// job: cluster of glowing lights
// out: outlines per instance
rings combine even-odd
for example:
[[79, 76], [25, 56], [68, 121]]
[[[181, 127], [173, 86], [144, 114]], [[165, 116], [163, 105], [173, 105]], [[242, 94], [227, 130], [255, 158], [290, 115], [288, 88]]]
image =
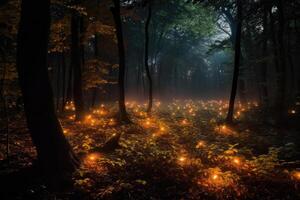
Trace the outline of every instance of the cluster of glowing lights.
[[105, 109], [102, 108], [94, 110], [93, 111], [94, 114], [98, 114], [102, 116], [104, 116], [108, 114], [108, 111]]
[[[104, 106], [106, 105], [102, 104], [101, 105], [99, 108], [91, 110], [90, 114], [88, 114], [84, 117], [82, 121], [78, 121], [77, 123], [82, 124], [93, 126], [100, 126], [104, 127], [108, 125], [109, 126], [114, 126], [117, 124], [115, 120], [115, 119], [107, 117], [109, 116], [109, 110]], [[68, 116], [68, 119], [73, 120], [77, 119], [76, 118], [75, 114], [71, 114], [73, 115]]]
[[[220, 100], [218, 101], [214, 100], [206, 101], [200, 101], [184, 100], [186, 101], [175, 100], [173, 103], [168, 106], [171, 112], [170, 112], [172, 116], [176, 116], [176, 114], [183, 115], [181, 116], [188, 117], [195, 117], [198, 112], [199, 111], [204, 110], [210, 112], [214, 112], [217, 114], [217, 118], [224, 118], [228, 111], [228, 103], [229, 102]], [[238, 120], [242, 118], [243, 117], [245, 112], [251, 109], [259, 106], [257, 102], [253, 101], [255, 102], [248, 102], [244, 104], [243, 105], [240, 101], [236, 104], [235, 109], [234, 119]]]
[[91, 125], [92, 126], [94, 126], [96, 122], [96, 120], [91, 116], [93, 115], [87, 115], [85, 118], [85, 123], [87, 123]]
[[66, 103], [66, 104], [64, 108], [65, 110], [70, 111], [75, 111], [75, 106], [73, 101], [69, 101], [67, 102]]
[[70, 116], [69, 117], [70, 120], [75, 120], [76, 115], [75, 117], [75, 115], [72, 115]]

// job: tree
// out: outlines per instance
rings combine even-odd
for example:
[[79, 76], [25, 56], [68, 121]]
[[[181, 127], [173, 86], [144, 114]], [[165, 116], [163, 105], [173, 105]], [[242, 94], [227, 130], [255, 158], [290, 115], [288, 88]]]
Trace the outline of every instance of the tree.
[[55, 187], [59, 188], [61, 183], [78, 167], [79, 162], [63, 134], [63, 131], [55, 113], [52, 90], [50, 85], [47, 68], [47, 49], [49, 37], [50, 23], [50, 0], [41, 1], [39, 0], [23, 0], [21, 7], [21, 17], [19, 27], [17, 42], [17, 68], [20, 85], [24, 103], [24, 108], [27, 121], [27, 125], [31, 135], [32, 140], [37, 152], [38, 163], [50, 184]]
[[115, 6], [111, 8], [111, 11], [113, 15], [115, 23], [117, 40], [118, 45], [119, 63], [119, 73], [118, 77], [119, 93], [119, 111], [120, 119], [122, 122], [129, 123], [130, 121], [126, 110], [125, 101], [125, 72], [126, 68], [125, 63], [125, 53], [123, 35], [122, 28], [122, 24], [120, 10], [120, 1], [118, 0], [113, 0], [114, 5]]
[[[261, 62], [261, 82], [260, 87], [261, 85], [261, 91], [262, 101], [265, 106], [267, 106], [269, 102], [269, 97], [267, 85], [267, 68], [268, 62], [264, 60]], [[267, 12], [268, 11], [266, 5], [264, 5], [263, 8], [263, 35], [262, 48], [262, 52], [263, 60], [267, 55], [268, 40], [267, 36], [268, 30], [267, 23], [268, 19]]]
[[284, 118], [286, 114], [286, 109], [287, 103], [284, 101], [287, 100], [286, 95], [286, 64], [285, 45], [285, 41], [284, 43], [285, 37], [285, 24], [284, 1], [282, 0], [277, 0], [276, 3], [278, 8], [279, 20], [278, 18], [279, 23], [278, 38], [279, 68], [278, 75], [278, 86], [277, 97], [277, 101], [276, 105], [278, 109], [278, 117], [277, 121], [281, 123]]
[[[83, 95], [82, 88], [82, 47], [80, 43], [81, 23], [82, 23], [81, 18], [75, 9], [72, 11], [71, 26], [71, 66], [73, 69], [73, 94], [74, 102], [76, 113], [76, 119], [80, 121], [83, 117], [84, 109]], [[78, 0], [76, 0], [74, 5], [78, 5]]]
[[231, 93], [230, 97], [229, 106], [227, 117], [226, 119], [227, 123], [232, 123], [233, 121], [234, 107], [235, 99], [237, 91], [238, 78], [239, 74], [240, 65], [241, 45], [241, 38], [242, 18], [242, 5], [241, 0], [237, 0], [237, 16], [236, 21], [237, 19], [237, 24], [235, 38], [235, 54], [234, 67], [234, 71], [232, 85]]
[[149, 2], [148, 9], [148, 13], [145, 26], [145, 59], [144, 61], [145, 65], [146, 73], [148, 80], [149, 84], [148, 97], [148, 105], [147, 112], [150, 113], [152, 108], [153, 98], [153, 89], [152, 78], [150, 73], [149, 64], [149, 59], [148, 61], [149, 55], [149, 25], [151, 20], [152, 12], [151, 2]]

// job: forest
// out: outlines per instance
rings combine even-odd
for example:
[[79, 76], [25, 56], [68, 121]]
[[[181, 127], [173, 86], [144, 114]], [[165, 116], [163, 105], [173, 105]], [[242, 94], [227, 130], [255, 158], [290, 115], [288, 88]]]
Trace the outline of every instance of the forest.
[[184, 200], [295, 200], [300, 199], [300, 56], [300, 1], [296, 0], [0, 0], [0, 200], [70, 200], [92, 200], [96, 199], [117, 200]]

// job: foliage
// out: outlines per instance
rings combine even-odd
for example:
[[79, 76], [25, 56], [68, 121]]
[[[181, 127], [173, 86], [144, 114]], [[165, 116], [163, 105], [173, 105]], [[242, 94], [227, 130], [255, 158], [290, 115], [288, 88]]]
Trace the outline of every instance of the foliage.
[[[219, 115], [220, 111], [227, 109], [226, 103], [219, 101], [175, 101], [170, 104], [154, 103], [155, 107], [154, 112], [151, 116], [147, 116], [144, 105], [136, 102], [127, 102], [126, 104], [135, 124], [125, 125], [120, 124], [114, 119], [117, 104], [103, 105], [91, 111], [84, 120], [75, 123], [72, 110], [66, 110], [70, 113], [61, 119], [65, 134], [82, 161], [82, 165], [79, 171], [74, 176], [75, 185], [80, 194], [92, 199], [113, 199], [119, 197], [126, 199], [143, 199], [147, 198], [162, 199], [184, 198], [189, 199], [251, 199], [274, 198], [287, 194], [292, 198], [297, 198], [297, 190], [294, 186], [299, 185], [297, 169], [286, 170], [282, 166], [278, 156], [283, 148], [275, 148], [275, 140], [271, 142], [268, 136], [261, 137], [261, 133], [265, 131], [267, 127], [260, 126], [262, 132], [257, 132], [257, 124], [249, 126], [252, 121], [244, 121], [254, 117], [252, 110], [258, 106], [255, 102], [244, 105], [239, 104], [239, 114], [235, 118], [245, 122], [235, 126], [224, 126], [218, 122], [225, 116]], [[122, 133], [119, 148], [112, 152], [106, 153], [99, 151], [103, 143], [118, 133]], [[27, 145], [25, 152], [31, 155], [33, 151]], [[16, 137], [14, 141], [24, 140], [24, 137]], [[15, 145], [11, 144], [14, 150], [18, 151]], [[19, 141], [21, 146], [25, 145], [23, 141]], [[264, 149], [259, 152], [253, 153], [258, 149]]]

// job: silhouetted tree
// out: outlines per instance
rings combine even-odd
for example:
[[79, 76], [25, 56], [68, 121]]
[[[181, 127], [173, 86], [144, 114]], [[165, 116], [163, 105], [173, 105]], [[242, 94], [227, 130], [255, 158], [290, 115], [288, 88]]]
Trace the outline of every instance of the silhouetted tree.
[[226, 119], [227, 123], [231, 123], [233, 122], [234, 106], [237, 90], [238, 79], [240, 66], [241, 45], [241, 38], [242, 18], [242, 5], [241, 0], [237, 0], [237, 15], [236, 19], [237, 23], [236, 29], [235, 40], [235, 52], [234, 69], [232, 85], [231, 93], [230, 97], [229, 106], [227, 117]]
[[118, 46], [119, 62], [119, 73], [118, 77], [119, 93], [119, 109], [120, 119], [122, 122], [129, 123], [130, 121], [126, 110], [125, 101], [125, 53], [123, 35], [122, 28], [122, 24], [120, 12], [120, 1], [118, 0], [113, 0], [114, 5], [111, 9], [114, 18], [116, 30], [117, 42]]
[[148, 94], [148, 105], [147, 112], [150, 113], [152, 108], [153, 100], [153, 86], [152, 79], [149, 67], [149, 30], [149, 25], [151, 20], [152, 12], [151, 2], [149, 2], [148, 9], [148, 13], [145, 26], [145, 59], [144, 61], [145, 65], [146, 73], [148, 80], [149, 85]]
[[56, 116], [55, 111], [53, 97], [47, 70], [47, 50], [50, 25], [50, 0], [23, 0], [21, 7], [21, 15], [17, 43], [17, 68], [21, 90], [23, 96], [25, 113], [27, 121], [28, 128], [30, 132], [32, 140], [37, 152], [38, 163], [42, 170], [47, 175], [47, 179], [52, 186], [59, 187], [62, 180], [69, 176], [78, 166], [78, 161], [75, 156], [70, 145], [64, 136], [62, 128]]
[[[71, 22], [71, 66], [73, 69], [73, 93], [74, 103], [76, 111], [76, 119], [79, 120], [83, 118], [84, 108], [83, 96], [82, 87], [82, 47], [80, 43], [81, 23], [81, 19], [77, 11], [73, 9], [72, 13]], [[74, 4], [74, 5], [78, 5], [78, 0], [76, 0]]]

